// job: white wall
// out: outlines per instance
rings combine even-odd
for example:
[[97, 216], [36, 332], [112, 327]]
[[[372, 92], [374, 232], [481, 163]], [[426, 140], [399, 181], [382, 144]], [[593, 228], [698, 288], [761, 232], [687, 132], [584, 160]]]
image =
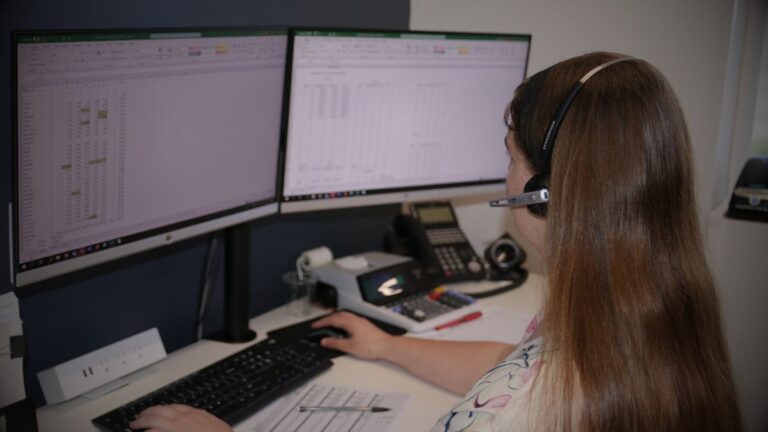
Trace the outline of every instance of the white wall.
[[[704, 228], [712, 261], [721, 287], [724, 317], [748, 430], [760, 431], [768, 430], [768, 414], [762, 414], [768, 406], [768, 336], [768, 314], [760, 314], [760, 307], [767, 307], [768, 279], [762, 273], [768, 265], [768, 252], [765, 246], [767, 225], [729, 221], [722, 218], [722, 200], [727, 198], [736, 175], [733, 167], [744, 162], [733, 160], [731, 144], [738, 121], [734, 122], [734, 112], [739, 100], [741, 41], [733, 36], [743, 33], [745, 1], [751, 5], [763, 0], [647, 0], [643, 1], [627, 0], [411, 0], [411, 28], [417, 30], [445, 30], [533, 34], [529, 75], [556, 62], [585, 52], [603, 50], [619, 52], [642, 58], [657, 66], [666, 76], [680, 99], [694, 146], [700, 219]], [[509, 226], [505, 212], [488, 208], [482, 198], [454, 201], [462, 226], [479, 252]], [[541, 268], [540, 258], [533, 256], [533, 270]], [[733, 20], [739, 10], [741, 18]]]
[[768, 264], [768, 224], [724, 218], [732, 188], [746, 160], [754, 154], [753, 140], [761, 135], [760, 122], [765, 117], [760, 107], [765, 105], [764, 66], [768, 53], [764, 50], [768, 45], [768, 3], [764, 0], [737, 0], [735, 11], [726, 90], [721, 121], [721, 143], [712, 194], [722, 202], [710, 215], [708, 229], [711, 257], [721, 291], [722, 307], [731, 356], [740, 393], [743, 415], [750, 431], [768, 431], [768, 316], [763, 309], [768, 303], [768, 280], [765, 275]]
[[768, 224], [724, 218], [719, 214], [712, 214], [710, 226], [710, 236], [717, 245], [717, 279], [721, 289], [721, 304], [736, 382], [740, 392], [742, 413], [749, 426], [748, 431], [768, 431], [768, 346], [768, 277]]
[[696, 150], [696, 162], [700, 185], [707, 185], [707, 191], [699, 190], [699, 202], [703, 222], [712, 206], [708, 185], [712, 185], [712, 169], [718, 131], [732, 7], [732, 1], [712, 0], [645, 0], [587, 0], [577, 1], [555, 0], [519, 1], [505, 0], [411, 0], [411, 28], [418, 30], [456, 30], [490, 32], [515, 32], [533, 34], [529, 75], [561, 60], [583, 53], [600, 50], [616, 51], [645, 59], [655, 65], [667, 76], [681, 101]]
[[752, 136], [752, 152], [757, 155], [764, 156], [768, 156], [768, 30], [768, 14], [764, 14], [762, 21], [763, 30], [762, 45], [758, 82], [757, 101], [755, 109], [754, 125]]
[[[694, 145], [699, 188], [697, 192], [702, 224], [706, 223], [710, 209], [720, 203], [712, 203], [711, 185], [713, 177], [729, 38], [733, 2], [717, 0], [648, 0], [639, 2], [631, 0], [535, 0], [528, 1], [496, 0], [411, 0], [411, 28], [417, 30], [443, 30], [510, 33], [531, 33], [532, 41], [529, 75], [561, 60], [591, 51], [604, 50], [624, 53], [645, 59], [658, 67], [668, 78], [681, 101]], [[457, 201], [457, 212], [469, 237], [474, 231], [473, 245], [480, 251], [505, 229], [514, 230], [507, 224], [505, 211], [490, 211], [482, 201]], [[533, 255], [531, 266], [540, 270], [540, 261]]]

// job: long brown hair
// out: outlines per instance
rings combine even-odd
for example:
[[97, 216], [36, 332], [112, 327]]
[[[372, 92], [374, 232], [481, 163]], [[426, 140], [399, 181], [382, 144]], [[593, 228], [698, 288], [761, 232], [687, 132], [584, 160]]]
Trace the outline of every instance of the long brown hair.
[[[541, 330], [544, 339], [546, 364], [536, 382], [541, 389], [544, 429], [588, 431], [740, 431], [740, 417], [714, 283], [704, 255], [696, 212], [691, 147], [682, 111], [667, 81], [654, 67], [643, 61], [625, 61], [605, 68], [590, 79], [573, 102], [561, 126], [552, 156], [545, 256], [549, 284]], [[542, 168], [541, 148], [547, 124], [572, 85], [591, 68], [621, 56], [609, 53], [592, 53], [565, 61], [551, 67], [534, 97], [523, 97], [527, 83], [520, 86], [508, 111], [508, 121], [518, 147], [536, 172]]]

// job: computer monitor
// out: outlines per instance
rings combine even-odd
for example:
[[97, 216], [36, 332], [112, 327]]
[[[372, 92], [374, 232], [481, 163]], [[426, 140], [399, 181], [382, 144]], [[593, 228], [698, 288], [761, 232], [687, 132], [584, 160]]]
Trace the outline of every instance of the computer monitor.
[[23, 32], [14, 33], [15, 199], [12, 211], [14, 247], [11, 251], [17, 289], [49, 278], [212, 231], [235, 226], [278, 211], [277, 190], [281, 118], [288, 34], [286, 30], [244, 29]]
[[530, 42], [530, 35], [421, 32], [392, 32], [308, 30], [293, 30], [291, 37], [289, 100], [283, 188], [281, 195], [281, 212], [291, 212], [455, 197], [461, 195], [502, 191], [507, 168], [503, 139], [506, 133], [503, 112], [517, 86], [526, 76]]

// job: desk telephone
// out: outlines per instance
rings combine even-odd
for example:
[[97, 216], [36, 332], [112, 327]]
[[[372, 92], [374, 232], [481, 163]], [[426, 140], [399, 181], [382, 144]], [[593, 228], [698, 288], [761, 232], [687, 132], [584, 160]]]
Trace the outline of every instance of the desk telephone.
[[411, 205], [411, 215], [398, 215], [390, 227], [385, 240], [385, 250], [402, 255], [410, 255], [420, 261], [427, 272], [447, 283], [454, 282], [479, 280], [485, 278], [485, 270], [482, 262], [459, 227], [455, 213], [449, 202], [428, 202]]

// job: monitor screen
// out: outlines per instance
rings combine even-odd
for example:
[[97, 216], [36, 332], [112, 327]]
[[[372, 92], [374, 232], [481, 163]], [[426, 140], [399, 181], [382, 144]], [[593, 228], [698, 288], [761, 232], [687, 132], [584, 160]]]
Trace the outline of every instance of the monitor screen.
[[15, 34], [15, 155], [14, 262], [17, 287], [60, 274], [277, 212], [277, 188], [280, 133], [288, 31], [256, 29], [208, 29], [200, 31], [102, 31], [42, 33], [20, 32]]
[[443, 198], [483, 192], [502, 192], [507, 166], [503, 141], [506, 131], [502, 115], [517, 86], [525, 77], [530, 43], [530, 35], [467, 34], [424, 32], [386, 32], [295, 30], [292, 35], [291, 75], [281, 211], [286, 212]]

